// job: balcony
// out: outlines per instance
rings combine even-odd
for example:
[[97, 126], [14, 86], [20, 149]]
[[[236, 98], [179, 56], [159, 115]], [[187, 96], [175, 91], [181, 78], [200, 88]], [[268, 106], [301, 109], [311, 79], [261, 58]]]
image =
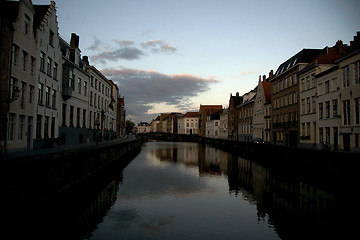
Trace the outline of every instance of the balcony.
[[63, 86], [63, 88], [62, 95], [64, 100], [66, 100], [72, 97], [72, 93], [73, 91], [71, 87], [69, 86]]

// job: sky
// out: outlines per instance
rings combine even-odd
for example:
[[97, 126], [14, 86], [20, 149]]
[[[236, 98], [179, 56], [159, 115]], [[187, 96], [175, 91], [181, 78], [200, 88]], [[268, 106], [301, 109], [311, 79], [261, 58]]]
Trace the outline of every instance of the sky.
[[[56, 0], [60, 36], [68, 42], [73, 32], [80, 36], [80, 47], [82, 56], [89, 56], [90, 64], [94, 66], [108, 78], [118, 84], [121, 96], [125, 97], [127, 118], [137, 123], [141, 121], [149, 122], [162, 112], [179, 112], [198, 111], [200, 105], [220, 104], [224, 107], [228, 106], [230, 95], [237, 92], [241, 95], [257, 87], [260, 74], [268, 76], [271, 69], [275, 72], [278, 66], [304, 48], [321, 48], [334, 46], [337, 40], [342, 40], [345, 44], [349, 43], [360, 29], [360, 0], [305, 0], [301, 1], [285, 0], [262, 1], [254, 0], [90, 0]], [[33, 0], [33, 4], [50, 4], [49, 0]]]

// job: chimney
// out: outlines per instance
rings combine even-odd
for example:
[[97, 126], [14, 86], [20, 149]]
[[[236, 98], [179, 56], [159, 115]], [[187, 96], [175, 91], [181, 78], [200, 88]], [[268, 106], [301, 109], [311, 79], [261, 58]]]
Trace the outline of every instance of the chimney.
[[71, 48], [79, 48], [79, 36], [74, 33], [71, 34], [71, 39], [70, 44]]
[[266, 75], [263, 75], [263, 82], [267, 81], [266, 80]]
[[89, 63], [88, 56], [84, 56], [83, 55], [82, 60], [86, 65], [87, 66], [91, 65]]
[[273, 71], [272, 69], [269, 73], [269, 79], [270, 81], [273, 77]]
[[236, 92], [236, 97], [239, 97], [239, 92]]
[[343, 46], [343, 42], [340, 40], [339, 39], [336, 43], [336, 49], [338, 54], [342, 54], [344, 51]]

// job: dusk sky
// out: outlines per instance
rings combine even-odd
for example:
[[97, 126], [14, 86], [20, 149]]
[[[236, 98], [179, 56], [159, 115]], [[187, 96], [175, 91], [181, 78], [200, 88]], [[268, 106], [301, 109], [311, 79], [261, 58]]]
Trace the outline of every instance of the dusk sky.
[[[137, 123], [141, 121], [150, 121], [162, 112], [177, 112], [198, 111], [200, 104], [221, 104], [226, 108], [231, 94], [238, 92], [242, 95], [256, 87], [260, 75], [267, 75], [273, 69], [275, 73], [278, 66], [304, 48], [322, 48], [335, 45], [338, 39], [348, 44], [360, 29], [360, 0], [306, 0], [300, 1], [284, 0], [264, 1], [250, 0], [144, 0], [57, 0], [56, 2], [60, 36], [69, 42], [72, 31], [80, 36], [80, 47], [82, 56], [88, 55], [91, 63], [106, 76], [118, 84], [121, 95], [125, 97], [127, 117]], [[50, 0], [33, 0], [33, 4], [49, 4]]]

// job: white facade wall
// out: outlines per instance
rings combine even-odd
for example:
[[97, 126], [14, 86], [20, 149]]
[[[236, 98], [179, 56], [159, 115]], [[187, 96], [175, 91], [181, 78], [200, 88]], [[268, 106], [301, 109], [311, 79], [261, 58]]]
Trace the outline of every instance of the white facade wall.
[[[61, 97], [60, 93], [61, 77], [62, 76], [61, 67], [62, 55], [60, 49], [57, 18], [56, 13], [55, 3], [51, 1], [51, 5], [40, 26], [37, 30], [37, 70], [35, 88], [35, 109], [34, 118], [35, 124], [34, 128], [35, 138], [37, 141], [52, 138], [50, 139], [55, 139], [59, 137], [59, 123], [61, 107], [60, 104]], [[44, 144], [39, 141], [40, 147]]]
[[342, 149], [349, 151], [360, 151], [360, 108], [359, 104], [360, 100], [360, 54], [359, 49], [358, 51], [342, 59], [338, 63], [339, 67], [340, 89], [340, 100], [341, 112], [340, 133]]
[[[326, 147], [321, 144], [327, 144], [328, 147], [333, 150], [340, 150], [340, 140], [339, 129], [341, 117], [340, 107], [339, 90], [339, 86], [340, 80], [338, 74], [338, 69], [331, 72], [316, 79], [317, 83], [317, 105], [316, 109], [317, 127], [316, 132], [317, 138], [316, 140], [317, 148], [321, 148]], [[326, 104], [327, 102], [330, 107], [327, 114]]]
[[19, 1], [19, 10], [17, 19], [14, 23], [14, 27], [12, 49], [11, 77], [10, 82], [10, 99], [8, 120], [7, 133], [7, 151], [20, 150], [29, 150], [33, 148], [34, 128], [34, 111], [35, 101], [34, 97], [36, 84], [35, 81], [36, 73], [38, 69], [36, 65], [37, 49], [33, 26], [34, 14], [35, 12], [31, 2], [26, 0], [26, 1]]
[[219, 134], [219, 138], [224, 139], [228, 139], [228, 111], [226, 108], [220, 115], [220, 123]]
[[206, 122], [206, 137], [213, 138], [219, 138], [220, 136], [220, 120], [210, 120], [208, 116], [208, 120]]

